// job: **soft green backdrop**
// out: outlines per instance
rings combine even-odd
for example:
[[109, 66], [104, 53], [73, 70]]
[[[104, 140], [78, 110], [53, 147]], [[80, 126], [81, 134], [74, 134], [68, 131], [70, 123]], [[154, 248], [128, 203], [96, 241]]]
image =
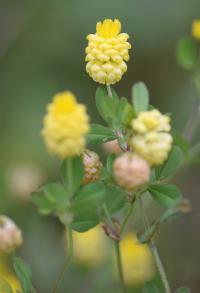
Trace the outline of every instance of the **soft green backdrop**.
[[[32, 266], [35, 286], [40, 293], [49, 293], [57, 272], [61, 267], [64, 251], [61, 236], [62, 230], [58, 223], [52, 217], [44, 218], [39, 217], [33, 206], [19, 202], [11, 196], [8, 174], [11, 167], [21, 164], [34, 164], [39, 166], [45, 178], [55, 178], [59, 162], [47, 155], [40, 136], [41, 125], [46, 105], [57, 91], [68, 89], [73, 91], [78, 97], [80, 101], [86, 103], [93, 121], [99, 121], [94, 105], [94, 96], [96, 85], [87, 75], [85, 71], [84, 50], [86, 43], [85, 35], [94, 32], [96, 22], [105, 18], [119, 18], [123, 25], [123, 31], [129, 33], [133, 47], [127, 73], [116, 87], [120, 94], [130, 97], [131, 84], [142, 79], [150, 89], [152, 103], [164, 112], [171, 112], [173, 116], [173, 124], [178, 130], [183, 130], [194, 98], [196, 93], [190, 80], [190, 75], [177, 66], [175, 58], [175, 49], [177, 41], [182, 37], [190, 34], [192, 19], [200, 17], [200, 0], [131, 0], [127, 1], [109, 0], [56, 0], [0, 0], [0, 139], [0, 212], [5, 213], [13, 217], [23, 230], [25, 239], [25, 244], [21, 253]], [[191, 287], [193, 293], [198, 293], [200, 286], [199, 272], [200, 268], [199, 231], [200, 216], [199, 181], [199, 166], [195, 165], [181, 172], [176, 180], [186, 197], [190, 198], [193, 204], [193, 212], [164, 227], [160, 235], [159, 246], [170, 280], [174, 289], [181, 285], [187, 285]], [[83, 274], [78, 272], [67, 277], [65, 281], [66, 285], [60, 292], [66, 292], [66, 288], [71, 292], [89, 292], [86, 284], [96, 276], [88, 274], [86, 279]], [[72, 287], [72, 283], [76, 283], [76, 287]]]

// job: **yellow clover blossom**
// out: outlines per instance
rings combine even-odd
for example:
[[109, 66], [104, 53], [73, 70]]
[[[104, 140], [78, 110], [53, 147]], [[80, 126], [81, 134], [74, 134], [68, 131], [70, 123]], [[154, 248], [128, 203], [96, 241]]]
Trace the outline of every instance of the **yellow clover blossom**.
[[125, 33], [121, 33], [121, 24], [119, 20], [106, 19], [102, 22], [98, 22], [96, 26], [96, 34], [90, 34], [87, 36], [88, 44], [86, 51], [86, 70], [93, 79], [95, 81], [102, 84], [108, 84], [106, 85], [114, 84], [120, 80], [122, 76], [127, 70], [127, 66], [125, 61], [129, 61], [129, 55], [128, 51], [131, 47], [131, 43], [127, 42], [129, 35]]
[[134, 135], [130, 142], [131, 146], [134, 150], [137, 153], [152, 165], [159, 165], [163, 163], [167, 159], [169, 152], [171, 149], [173, 139], [169, 132], [171, 129], [170, 122], [170, 118], [166, 115], [162, 115], [159, 111], [155, 109], [156, 110], [141, 112], [136, 119], [133, 119], [132, 123], [132, 127], [134, 131]]
[[77, 103], [75, 96], [71, 92], [67, 91], [65, 92], [59, 93], [54, 97], [52, 102], [47, 106], [47, 113], [44, 119], [43, 124], [42, 135], [46, 145], [49, 152], [58, 156], [63, 159], [64, 158], [71, 157], [79, 154], [84, 149], [85, 145], [85, 136], [89, 130], [89, 118], [86, 112], [86, 108], [84, 105]]
[[74, 258], [76, 263], [80, 265], [91, 267], [95, 267], [100, 265], [105, 261], [107, 254], [107, 239], [103, 230], [100, 226], [95, 226], [97, 227], [93, 228], [86, 232], [82, 233], [77, 232], [73, 231], [74, 249]]
[[132, 126], [134, 131], [141, 134], [146, 133], [150, 131], [161, 131], [168, 132], [171, 130], [170, 121], [170, 117], [166, 115], [162, 115], [157, 109], [154, 109], [150, 111], [145, 111], [140, 113], [138, 117], [132, 121]]
[[192, 36], [198, 40], [200, 40], [200, 21], [199, 19], [195, 19], [192, 24]]
[[122, 264], [124, 279], [127, 286], [136, 286], [141, 285], [149, 281], [154, 277], [155, 273], [155, 267], [152, 255], [148, 245], [139, 243], [135, 234], [129, 233], [131, 234], [127, 234], [120, 244]]

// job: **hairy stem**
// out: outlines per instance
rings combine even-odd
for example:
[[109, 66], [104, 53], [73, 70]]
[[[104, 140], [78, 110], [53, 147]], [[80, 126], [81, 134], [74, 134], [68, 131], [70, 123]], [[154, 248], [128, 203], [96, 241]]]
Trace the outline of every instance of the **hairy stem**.
[[114, 241], [115, 251], [116, 259], [117, 267], [118, 271], [119, 279], [120, 284], [122, 293], [126, 293], [126, 289], [124, 281], [123, 272], [122, 266], [121, 255], [119, 241]]

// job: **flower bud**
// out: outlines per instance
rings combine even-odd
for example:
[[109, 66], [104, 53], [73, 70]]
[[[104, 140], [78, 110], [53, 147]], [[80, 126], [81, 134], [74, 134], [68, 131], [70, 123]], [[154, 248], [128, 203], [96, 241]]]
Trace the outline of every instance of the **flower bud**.
[[11, 219], [3, 215], [1, 216], [0, 217], [0, 252], [7, 253], [13, 252], [15, 249], [22, 245], [23, 241], [22, 235], [21, 231]]
[[102, 164], [99, 158], [98, 154], [97, 154], [94, 152], [89, 150], [85, 150], [82, 154], [83, 163], [84, 167], [84, 173], [83, 184], [85, 185], [94, 182], [98, 181], [100, 178], [102, 166]]
[[122, 151], [120, 147], [117, 139], [111, 141], [109, 141], [102, 144], [102, 147], [104, 151], [106, 154], [110, 154], [115, 153], [113, 154], [118, 154], [122, 153]]
[[146, 183], [149, 181], [150, 175], [150, 167], [148, 163], [142, 158], [135, 154], [129, 153], [124, 153], [124, 154], [116, 159], [114, 163], [114, 174], [116, 181], [118, 185], [124, 188], [128, 191], [134, 191], [141, 187]]

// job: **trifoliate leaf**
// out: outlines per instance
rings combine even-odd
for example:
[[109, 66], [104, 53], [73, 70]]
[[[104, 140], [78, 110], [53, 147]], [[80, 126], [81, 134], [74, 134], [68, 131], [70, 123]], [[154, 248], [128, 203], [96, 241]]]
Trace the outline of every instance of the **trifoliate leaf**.
[[182, 196], [180, 191], [177, 186], [169, 184], [164, 184], [166, 185], [150, 185], [148, 189], [153, 198], [160, 204], [163, 206], [168, 208], [173, 206], [177, 204], [180, 200]]
[[65, 189], [61, 184], [57, 183], [49, 183], [40, 187], [39, 191], [32, 194], [32, 199], [33, 201], [37, 206], [41, 214], [47, 214], [57, 212], [63, 212], [67, 209], [69, 200], [69, 197]]

